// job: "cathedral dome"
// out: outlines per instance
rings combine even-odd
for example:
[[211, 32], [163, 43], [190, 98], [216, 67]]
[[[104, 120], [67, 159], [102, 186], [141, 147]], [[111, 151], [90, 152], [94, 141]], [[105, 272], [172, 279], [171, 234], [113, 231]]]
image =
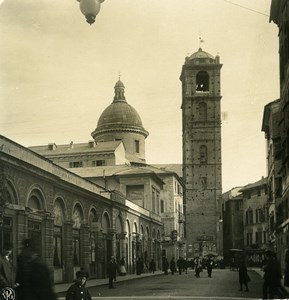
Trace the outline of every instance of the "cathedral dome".
[[147, 137], [148, 133], [143, 127], [142, 121], [137, 111], [130, 105], [127, 102], [124, 95], [124, 84], [119, 80], [115, 85], [115, 94], [113, 102], [104, 110], [99, 119], [95, 131], [91, 134], [94, 138], [99, 135], [107, 132], [118, 131], [128, 131], [137, 132]]

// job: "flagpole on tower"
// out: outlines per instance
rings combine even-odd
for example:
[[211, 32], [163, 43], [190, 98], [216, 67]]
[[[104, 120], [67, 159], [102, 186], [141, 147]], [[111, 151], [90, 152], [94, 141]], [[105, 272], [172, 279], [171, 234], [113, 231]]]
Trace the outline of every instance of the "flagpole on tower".
[[201, 43], [204, 43], [204, 41], [200, 36], [199, 39], [199, 48], [201, 48]]

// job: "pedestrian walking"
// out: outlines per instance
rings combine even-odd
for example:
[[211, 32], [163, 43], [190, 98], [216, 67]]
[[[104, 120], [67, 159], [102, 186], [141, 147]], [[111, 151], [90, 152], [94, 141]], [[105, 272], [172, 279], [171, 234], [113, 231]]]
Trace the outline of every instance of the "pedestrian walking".
[[265, 255], [266, 259], [265, 260], [265, 264], [263, 267], [264, 274], [263, 279], [264, 279], [263, 284], [263, 299], [275, 299], [274, 297], [278, 297], [276, 299], [280, 299], [284, 297], [281, 295], [282, 291], [281, 286], [282, 288], [281, 281], [282, 277], [281, 268], [279, 261], [278, 261], [275, 253], [271, 251], [266, 251]]
[[187, 270], [189, 265], [189, 261], [186, 259], [183, 260], [184, 264], [184, 269], [183, 269], [185, 273], [186, 274], [187, 274]]
[[245, 288], [245, 291], [249, 292], [248, 286], [248, 282], [252, 281], [251, 280], [248, 274], [246, 264], [244, 260], [242, 260], [238, 269], [239, 275], [239, 281], [240, 287], [239, 291], [243, 291], [243, 284]]
[[16, 283], [20, 285], [16, 288], [16, 298], [22, 300], [56, 300], [56, 296], [53, 290], [53, 285], [50, 272], [47, 266], [41, 258], [40, 255], [40, 240], [35, 238], [28, 238], [23, 241], [23, 246], [22, 251], [17, 258]]
[[66, 300], [92, 300], [91, 296], [87, 288], [85, 287], [88, 276], [88, 273], [83, 270], [81, 270], [76, 272], [76, 280], [74, 284], [70, 286], [66, 293]]
[[195, 275], [198, 279], [200, 277], [200, 273], [202, 270], [202, 262], [200, 257], [196, 257], [194, 261], [195, 269]]
[[143, 271], [144, 265], [142, 258], [139, 257], [137, 260], [136, 265], [136, 275], [141, 275]]
[[162, 268], [164, 272], [165, 275], [169, 275], [168, 274], [169, 263], [166, 257], [163, 257], [162, 264]]
[[111, 258], [109, 262], [108, 263], [107, 274], [108, 272], [109, 282], [108, 286], [110, 289], [115, 287], [113, 285], [113, 280], [116, 279], [117, 266], [114, 256], [111, 256]]
[[170, 267], [171, 273], [173, 276], [176, 270], [176, 263], [174, 258], [173, 256], [170, 262]]
[[177, 260], [177, 265], [179, 273], [179, 275], [181, 275], [184, 267], [183, 261], [182, 257], [178, 257], [180, 258]]
[[149, 264], [149, 271], [152, 273], [154, 273], [156, 269], [156, 265], [154, 259], [152, 259]]
[[120, 261], [120, 276], [125, 276], [126, 275], [125, 260], [123, 257]]
[[210, 256], [207, 258], [206, 265], [208, 276], [209, 277], [211, 278], [212, 276], [212, 271], [214, 262], [213, 261], [211, 257]]
[[8, 245], [5, 245], [2, 253], [0, 257], [0, 291], [4, 288], [14, 288], [15, 286], [15, 271], [11, 258], [12, 253], [12, 249], [11, 245], [6, 244]]

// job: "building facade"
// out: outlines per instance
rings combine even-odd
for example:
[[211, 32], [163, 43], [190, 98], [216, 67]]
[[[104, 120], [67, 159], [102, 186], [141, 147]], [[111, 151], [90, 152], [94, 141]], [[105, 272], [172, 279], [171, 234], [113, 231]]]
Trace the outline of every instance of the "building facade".
[[13, 244], [13, 260], [16, 261], [16, 256], [19, 252], [24, 238], [31, 237], [38, 239], [41, 255], [54, 275], [54, 282], [72, 282], [76, 271], [82, 267], [89, 272], [91, 277], [102, 278], [107, 276], [107, 263], [111, 255], [119, 254], [120, 257], [126, 257], [128, 269], [133, 271], [134, 255], [141, 246], [138, 237], [143, 230], [147, 235], [147, 246], [148, 256], [156, 258], [160, 267], [161, 241], [163, 226], [160, 216], [144, 208], [140, 207], [127, 199], [117, 197], [102, 187], [75, 174], [55, 164], [51, 161], [24, 147], [0, 135], [1, 149], [0, 153], [1, 169], [1, 179], [0, 183], [1, 193], [1, 250], [7, 242]]
[[[52, 143], [46, 145], [29, 147], [34, 151], [82, 178], [87, 180], [103, 188], [103, 193], [108, 193], [112, 199], [124, 204], [128, 201], [133, 210], [144, 214], [148, 212], [154, 218], [161, 221], [162, 231], [154, 229], [149, 224], [127, 223], [123, 232], [128, 232], [132, 235], [125, 238], [119, 222], [115, 223], [116, 245], [113, 253], [118, 261], [124, 257], [129, 272], [134, 273], [137, 258], [142, 258], [147, 267], [152, 258], [156, 261], [157, 267], [161, 269], [161, 256], [173, 253], [185, 255], [184, 223], [179, 221], [183, 211], [183, 184], [181, 178], [173, 171], [164, 170], [148, 165], [145, 160], [145, 139], [148, 135], [142, 124], [141, 118], [134, 108], [127, 103], [124, 94], [124, 84], [119, 80], [115, 86], [115, 94], [113, 102], [104, 110], [99, 119], [96, 128], [92, 133], [94, 140], [87, 143], [76, 144], [72, 142], [67, 145], [56, 145]], [[121, 247], [118, 236], [128, 240], [124, 252]], [[165, 241], [167, 236], [173, 237], [169, 244]], [[165, 217], [164, 212], [170, 214], [170, 218]], [[165, 208], [165, 212], [160, 211]]]
[[280, 199], [277, 199], [276, 204], [276, 247], [277, 255], [283, 267], [284, 267], [285, 253], [289, 246], [289, 168], [289, 67], [289, 27], [288, 23], [289, 15], [289, 0], [271, 0], [270, 22], [274, 22], [279, 28], [278, 36], [279, 40], [279, 58], [280, 102], [280, 130], [281, 164], [280, 170], [281, 178], [281, 194]]
[[240, 250], [244, 250], [244, 234], [243, 211], [243, 195], [240, 191], [243, 187], [236, 187], [227, 192], [223, 194], [223, 242], [224, 258], [227, 264], [228, 262], [229, 264], [233, 249]]
[[240, 191], [243, 195], [243, 213], [244, 235], [244, 249], [246, 252], [247, 261], [248, 265], [261, 266], [262, 261], [264, 257], [264, 253], [267, 248], [268, 236], [268, 226], [267, 222], [268, 210], [267, 202], [268, 194], [267, 182], [267, 178], [262, 178], [262, 179], [252, 184], [249, 184], [243, 187]]
[[197, 52], [186, 58], [182, 70], [180, 78], [182, 85], [182, 121], [183, 143], [183, 178], [185, 185], [185, 204], [186, 226], [186, 235], [188, 246], [188, 256], [193, 257], [210, 253], [217, 255], [223, 255], [221, 217], [222, 202], [221, 141], [221, 95], [220, 72], [222, 66], [219, 56], [214, 57], [200, 48]]
[[277, 233], [276, 220], [277, 215], [276, 212], [276, 206], [278, 207], [281, 201], [282, 191], [282, 180], [281, 167], [282, 163], [281, 158], [281, 145], [280, 126], [279, 126], [281, 118], [280, 107], [280, 100], [278, 99], [266, 105], [264, 109], [262, 127], [262, 131], [265, 133], [267, 158], [268, 188], [268, 195], [266, 204], [268, 208], [268, 214], [267, 218], [268, 222], [268, 249], [276, 252], [276, 231]]

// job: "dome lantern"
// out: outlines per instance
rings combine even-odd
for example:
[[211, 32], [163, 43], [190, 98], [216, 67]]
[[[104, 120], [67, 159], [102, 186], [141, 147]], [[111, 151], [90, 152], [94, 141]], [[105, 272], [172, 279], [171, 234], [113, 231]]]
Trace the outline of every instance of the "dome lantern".
[[118, 80], [118, 81], [115, 85], [114, 89], [115, 91], [114, 102], [117, 101], [125, 101], [125, 98], [124, 93], [125, 87], [123, 83], [121, 82], [123, 81]]

